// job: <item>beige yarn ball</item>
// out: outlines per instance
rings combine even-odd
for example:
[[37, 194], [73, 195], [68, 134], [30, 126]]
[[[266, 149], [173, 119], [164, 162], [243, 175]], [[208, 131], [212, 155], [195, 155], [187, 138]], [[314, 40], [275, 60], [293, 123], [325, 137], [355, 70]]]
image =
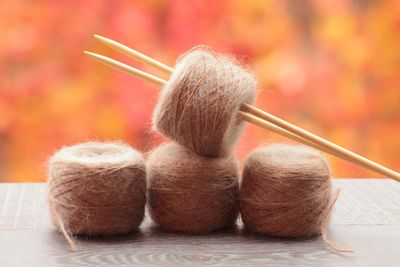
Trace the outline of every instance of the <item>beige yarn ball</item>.
[[147, 161], [148, 195], [148, 207], [151, 218], [161, 228], [167, 230], [198, 234], [205, 233], [229, 227], [235, 223], [238, 215], [238, 169], [236, 157], [232, 156], [221, 158], [211, 158], [201, 157], [175, 143], [162, 145], [153, 151]]
[[240, 192], [240, 205], [241, 217], [246, 227], [252, 231], [272, 236], [293, 238], [308, 237], [321, 234], [322, 229], [328, 222], [333, 201], [331, 186], [330, 171], [327, 161], [317, 151], [304, 146], [275, 144], [255, 149], [245, 161]]
[[244, 69], [234, 60], [226, 56], [214, 53], [211, 49], [203, 48], [192, 49], [180, 58], [170, 79], [161, 94], [153, 115], [153, 127], [162, 134], [202, 156], [210, 156], [214, 157], [226, 155], [231, 151], [242, 131], [244, 123], [238, 117], [238, 111], [243, 103], [253, 103], [256, 96], [256, 81], [252, 74]]
[[93, 236], [105, 236], [130, 232], [136, 229], [143, 220], [144, 214], [146, 185], [145, 176], [145, 163], [141, 154], [127, 145], [119, 143], [88, 142], [68, 147], [64, 147], [53, 155], [49, 161], [48, 184], [49, 188], [48, 201], [52, 221], [57, 228], [65, 234], [73, 234]]

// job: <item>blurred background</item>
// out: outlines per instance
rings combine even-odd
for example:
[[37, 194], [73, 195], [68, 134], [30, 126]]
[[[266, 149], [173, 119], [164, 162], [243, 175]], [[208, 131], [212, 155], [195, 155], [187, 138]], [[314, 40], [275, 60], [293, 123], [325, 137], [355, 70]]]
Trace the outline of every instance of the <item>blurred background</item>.
[[[293, 1], [288, 0], [194, 1], [176, 0], [172, 1], [138, 0], [134, 1], [90, 0], [53, 1], [37, 0], [0, 1], [0, 181], [45, 181], [46, 160], [59, 147], [89, 140], [120, 139], [143, 151], [148, 151], [164, 140], [150, 129], [151, 114], [156, 102], [159, 89], [153, 85], [95, 62], [83, 54], [83, 50], [88, 49], [117, 59], [161, 76], [157, 71], [131, 60], [102, 46], [91, 37], [95, 32], [121, 42], [172, 66], [179, 54], [198, 44], [206, 44], [221, 52], [233, 53], [243, 62], [251, 66], [259, 80], [258, 106], [293, 123], [389, 167], [399, 170], [400, 134], [400, 1], [354, 0], [315, 0]], [[290, 141], [249, 124], [236, 151], [241, 160], [254, 148], [265, 143]], [[336, 177], [378, 177], [378, 175], [329, 156]]]

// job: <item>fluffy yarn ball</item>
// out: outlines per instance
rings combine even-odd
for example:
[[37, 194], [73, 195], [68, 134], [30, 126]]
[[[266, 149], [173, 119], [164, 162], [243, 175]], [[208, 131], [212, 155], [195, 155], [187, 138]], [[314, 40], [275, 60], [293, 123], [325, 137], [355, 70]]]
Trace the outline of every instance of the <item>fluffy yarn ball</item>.
[[148, 206], [150, 215], [155, 223], [161, 228], [167, 230], [198, 234], [210, 232], [232, 226], [238, 217], [238, 168], [236, 158], [232, 156], [221, 158], [208, 158], [199, 156], [179, 145], [171, 143], [162, 145], [153, 151], [147, 161], [148, 193]]
[[51, 218], [55, 226], [61, 231], [65, 229], [68, 234], [74, 234], [104, 236], [131, 232], [136, 229], [143, 220], [144, 212], [146, 188], [145, 171], [145, 163], [141, 154], [130, 147], [121, 143], [111, 143], [89, 142], [68, 147], [64, 147], [53, 155], [49, 162], [48, 182], [49, 188], [48, 201]]
[[322, 229], [327, 223], [333, 203], [331, 187], [330, 171], [327, 161], [315, 150], [302, 146], [276, 144], [255, 149], [245, 161], [240, 192], [240, 205], [241, 217], [246, 227], [253, 231], [278, 237], [303, 238], [321, 234]]
[[202, 156], [210, 156], [214, 157], [228, 154], [237, 140], [243, 128], [243, 123], [238, 117], [238, 110], [243, 103], [253, 103], [256, 96], [256, 81], [252, 74], [244, 69], [236, 62], [229, 57], [217, 54], [208, 49], [197, 48], [186, 53], [179, 59], [174, 72], [161, 94], [153, 115], [153, 124], [155, 129], [162, 134]]

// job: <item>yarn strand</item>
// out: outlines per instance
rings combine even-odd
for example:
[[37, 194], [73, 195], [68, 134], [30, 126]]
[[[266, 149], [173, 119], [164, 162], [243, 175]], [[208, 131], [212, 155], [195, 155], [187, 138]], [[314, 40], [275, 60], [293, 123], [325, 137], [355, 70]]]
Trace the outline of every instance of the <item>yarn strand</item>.
[[77, 247], [75, 242], [71, 235], [67, 231], [65, 226], [64, 223], [59, 215], [55, 215], [57, 216], [57, 218], [61, 233], [62, 233], [65, 239], [68, 243], [71, 250], [71, 251], [75, 252], [77, 251]]
[[328, 238], [328, 227], [329, 219], [333, 210], [333, 208], [340, 194], [341, 190], [339, 187], [335, 192], [333, 196], [332, 202], [328, 208], [327, 212], [327, 216], [326, 216], [321, 228], [321, 237], [323, 241], [327, 247], [335, 252], [340, 253], [353, 253], [354, 251], [348, 248], [343, 248], [338, 244]]

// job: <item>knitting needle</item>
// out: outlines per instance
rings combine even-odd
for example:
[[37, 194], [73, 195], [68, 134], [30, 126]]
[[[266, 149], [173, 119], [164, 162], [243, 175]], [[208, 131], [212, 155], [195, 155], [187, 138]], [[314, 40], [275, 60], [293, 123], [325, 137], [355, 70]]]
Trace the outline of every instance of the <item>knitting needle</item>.
[[158, 85], [163, 85], [167, 82], [166, 81], [160, 78], [137, 69], [125, 64], [105, 56], [104, 56], [94, 53], [88, 51], [84, 51], [84, 53], [98, 61], [106, 65], [116, 69], [121, 70], [128, 73], [147, 81], [155, 83]]
[[[400, 174], [394, 171], [374, 162], [355, 153], [333, 143], [294, 125], [291, 124], [268, 113], [248, 104], [244, 104], [241, 110], [246, 111], [263, 119], [286, 130], [295, 134], [318, 145], [334, 152], [336, 156], [340, 155], [344, 155], [344, 159], [349, 160], [361, 166], [377, 172], [384, 175], [392, 178], [400, 182]], [[148, 57], [135, 50], [128, 48], [134, 52], [129, 54], [134, 55], [132, 56], [141, 55], [140, 60], [158, 68], [170, 74], [173, 69], [161, 63], [154, 66], [154, 61], [159, 62], [155, 60], [147, 61]], [[110, 47], [118, 51], [119, 51], [120, 46], [113, 46], [113, 42], [118, 43], [102, 36], [100, 39], [97, 34], [97, 38]], [[249, 120], [249, 117], [245, 118]]]
[[[247, 109], [253, 113], [253, 115], [258, 115], [268, 122], [273, 124], [277, 122], [284, 129], [297, 135], [302, 138], [318, 145], [320, 150], [324, 147], [325, 152], [332, 154], [346, 160], [384, 175], [400, 182], [400, 174], [394, 171], [374, 162], [344, 148], [334, 144], [322, 138], [308, 132], [283, 120], [279, 119], [263, 111], [259, 112], [260, 110], [255, 107], [252, 109], [253, 106], [247, 104], [241, 109]], [[134, 72], [130, 68], [130, 66], [117, 62], [120, 64], [113, 67], [143, 78], [147, 78], [151, 74], [143, 75], [138, 75], [138, 70]], [[114, 43], [108, 41], [108, 38], [99, 38], [103, 43], [107, 41], [107, 45], [116, 50], [119, 51], [121, 46], [114, 46]], [[140, 57], [140, 61], [148, 63], [154, 66], [154, 62], [158, 62], [155, 60], [147, 61], [147, 56], [143, 55]], [[171, 73], [171, 67], [165, 68], [166, 65], [161, 63], [156, 66], [163, 69], [166, 72]], [[136, 55], [141, 54], [140, 52], [130, 49], [136, 53], [130, 53], [130, 55], [136, 58]], [[97, 60], [103, 62], [103, 56], [98, 55]], [[111, 59], [103, 63], [109, 65], [112, 62]], [[247, 121], [254, 123], [254, 121], [250, 121], [248, 117], [244, 117]], [[113, 42], [120, 44], [114, 41]]]
[[94, 37], [96, 39], [107, 46], [130, 57], [132, 57], [141, 62], [146, 63], [164, 72], [169, 74], [173, 72], [174, 69], [156, 60], [137, 51], [131, 48], [111, 39], [95, 34]]

